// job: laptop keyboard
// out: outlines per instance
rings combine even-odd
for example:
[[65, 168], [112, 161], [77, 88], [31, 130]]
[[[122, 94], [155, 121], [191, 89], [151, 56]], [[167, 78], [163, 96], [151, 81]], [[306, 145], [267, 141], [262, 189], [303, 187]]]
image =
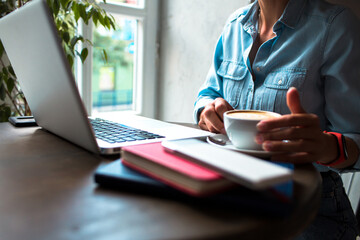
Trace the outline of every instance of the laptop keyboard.
[[109, 143], [119, 143], [136, 141], [149, 139], [164, 138], [164, 136], [159, 135], [138, 129], [134, 128], [118, 123], [98, 118], [94, 119], [89, 119], [92, 126], [94, 130], [96, 138], [100, 139]]

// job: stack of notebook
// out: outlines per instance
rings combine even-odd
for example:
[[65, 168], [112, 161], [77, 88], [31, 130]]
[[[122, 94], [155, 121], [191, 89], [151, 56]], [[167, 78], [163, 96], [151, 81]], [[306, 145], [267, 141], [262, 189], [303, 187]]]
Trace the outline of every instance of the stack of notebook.
[[[194, 196], [208, 196], [227, 191], [232, 188], [243, 187], [256, 191], [261, 191], [291, 185], [292, 171], [288, 166], [284, 167], [267, 161], [233, 151], [218, 148], [198, 139], [185, 139], [181, 140], [177, 140], [123, 147], [121, 155], [121, 164], [144, 175], [184, 193]], [[105, 176], [98, 171], [96, 177], [98, 183]], [[286, 189], [284, 196], [291, 195]]]
[[[293, 205], [292, 198], [293, 187], [291, 177], [291, 165], [279, 168], [290, 174], [285, 177], [278, 178], [271, 174], [261, 173], [262, 179], [257, 176], [251, 179], [251, 175], [259, 175], [253, 173], [251, 168], [244, 166], [239, 170], [235, 167], [231, 171], [219, 166], [211, 167], [211, 162], [202, 162], [191, 157], [189, 153], [180, 149], [174, 150], [173, 142], [153, 143], [133, 146], [123, 147], [121, 159], [98, 169], [95, 174], [95, 182], [104, 187], [139, 194], [144, 194], [154, 197], [159, 196], [202, 206], [209, 206], [231, 211], [257, 213], [262, 215], [281, 216], [290, 214]], [[233, 155], [231, 151], [230, 155], [235, 156], [243, 163], [242, 158], [250, 164], [254, 163], [258, 171], [262, 171], [259, 167], [265, 161], [240, 154]], [[224, 158], [218, 158], [219, 162], [226, 162], [228, 156], [223, 151], [218, 151]], [[272, 165], [274, 164], [265, 162], [265, 169]], [[199, 143], [190, 143], [199, 148]], [[204, 150], [200, 147], [198, 153]], [[217, 154], [212, 154], [215, 159]], [[272, 183], [275, 178], [276, 184]], [[269, 182], [268, 186], [265, 182]]]

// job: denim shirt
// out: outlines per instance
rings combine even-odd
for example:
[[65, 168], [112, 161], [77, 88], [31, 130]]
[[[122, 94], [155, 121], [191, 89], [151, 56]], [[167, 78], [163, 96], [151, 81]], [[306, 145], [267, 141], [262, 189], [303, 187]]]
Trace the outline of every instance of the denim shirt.
[[[216, 45], [213, 62], [205, 82], [201, 87], [194, 107], [194, 117], [197, 123], [199, 114], [206, 104], [219, 97], [223, 98], [227, 101], [236, 109], [251, 109], [273, 111], [283, 114], [290, 114], [286, 101], [286, 92], [291, 87], [296, 87], [299, 91], [302, 104], [305, 110], [318, 116], [322, 130], [339, 132], [352, 139], [360, 146], [360, 21], [350, 10], [344, 7], [327, 3], [322, 0], [290, 0], [279, 20], [273, 25], [273, 31], [276, 36], [261, 45], [251, 67], [249, 55], [252, 45], [258, 34], [258, 20], [259, 6], [257, 1], [250, 5], [238, 10], [230, 16]], [[317, 165], [319, 171], [327, 171], [327, 167]], [[352, 169], [360, 169], [359, 159]]]

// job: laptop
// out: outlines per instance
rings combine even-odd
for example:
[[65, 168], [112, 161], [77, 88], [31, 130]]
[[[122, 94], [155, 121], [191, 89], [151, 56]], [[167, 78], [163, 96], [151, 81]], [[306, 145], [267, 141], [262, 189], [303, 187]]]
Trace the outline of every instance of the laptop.
[[[161, 141], [168, 139], [176, 139], [209, 136], [209, 132], [143, 117], [126, 114], [110, 123], [106, 120], [89, 118], [83, 104], [76, 85], [75, 80], [66, 57], [52, 16], [45, 0], [35, 0], [29, 2], [19, 9], [0, 19], [0, 37], [34, 117], [38, 125], [50, 132], [92, 152], [103, 154], [118, 154], [123, 146]], [[136, 134], [135, 139], [132, 135]]]

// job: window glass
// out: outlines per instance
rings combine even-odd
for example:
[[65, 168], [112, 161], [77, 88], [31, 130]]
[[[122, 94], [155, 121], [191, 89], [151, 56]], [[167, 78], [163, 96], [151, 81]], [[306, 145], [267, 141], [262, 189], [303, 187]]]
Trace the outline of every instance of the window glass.
[[[101, 7], [115, 18], [115, 23], [117, 26], [117, 30], [106, 30], [100, 26], [96, 26], [83, 24], [80, 30], [85, 38], [91, 40], [91, 46], [88, 46], [90, 55], [84, 63], [77, 61], [75, 67], [75, 72], [79, 90], [86, 109], [89, 115], [100, 117], [120, 113], [125, 110], [129, 114], [137, 114], [153, 118], [156, 114], [156, 97], [157, 89], [156, 66], [158, 43], [157, 44], [158, 10], [159, 0], [146, 1], [146, 9], [144, 0], [127, 1], [121, 0], [106, 0], [106, 4], [100, 2]], [[106, 54], [103, 51], [105, 48]]]
[[94, 27], [93, 36], [93, 42], [92, 93], [92, 102], [93, 112], [100, 112], [126, 110], [132, 110], [134, 107], [133, 99], [134, 85], [134, 76], [136, 49], [135, 42], [137, 30], [137, 20], [126, 18], [120, 15], [112, 14], [116, 20], [117, 30], [108, 30], [100, 26]]

